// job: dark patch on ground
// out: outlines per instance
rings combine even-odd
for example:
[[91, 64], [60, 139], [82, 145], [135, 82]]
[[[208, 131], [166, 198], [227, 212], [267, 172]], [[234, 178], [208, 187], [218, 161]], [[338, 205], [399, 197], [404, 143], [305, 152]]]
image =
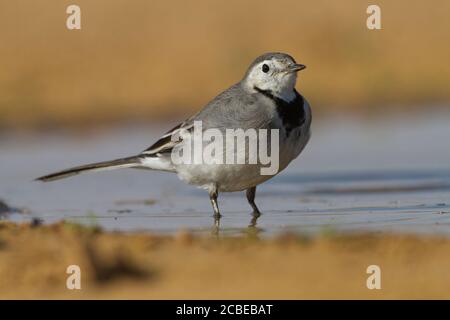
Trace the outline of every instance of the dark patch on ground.
[[9, 214], [14, 213], [25, 214], [29, 214], [30, 212], [30, 210], [26, 208], [18, 208], [9, 206], [6, 202], [0, 199], [0, 218], [3, 217], [7, 217]]
[[142, 266], [129, 255], [127, 253], [125, 249], [115, 251], [114, 256], [109, 256], [101, 255], [95, 247], [88, 242], [85, 245], [86, 253], [93, 270], [95, 279], [99, 284], [106, 284], [112, 282], [110, 281], [125, 279], [123, 278], [136, 280], [154, 278], [156, 274], [155, 270], [150, 270]]
[[9, 213], [10, 211], [11, 213], [11, 209], [10, 208], [4, 201], [0, 200], [0, 215]]
[[119, 200], [115, 201], [115, 204], [119, 206], [134, 205], [144, 205], [148, 206], [153, 205], [157, 203], [157, 201], [153, 199], [122, 199], [124, 200]]

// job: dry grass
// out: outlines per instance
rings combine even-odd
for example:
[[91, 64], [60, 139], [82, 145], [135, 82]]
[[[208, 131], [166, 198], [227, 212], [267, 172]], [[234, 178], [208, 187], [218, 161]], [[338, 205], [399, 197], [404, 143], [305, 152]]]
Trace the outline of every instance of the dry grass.
[[65, 8], [74, 1], [39, 0], [2, 1], [0, 5], [0, 43], [1, 61], [0, 84], [0, 126], [19, 127], [50, 125], [94, 124], [137, 119], [145, 121], [151, 117], [185, 116], [198, 109], [221, 90], [240, 79], [251, 60], [263, 52], [275, 50], [289, 52], [308, 67], [301, 75], [299, 87], [318, 110], [379, 112], [394, 106], [412, 106], [450, 101], [450, 64], [450, 22], [447, 16], [450, 9], [450, 2], [446, 0], [428, 1], [376, 1], [382, 7], [383, 31], [368, 31], [365, 26], [367, 1], [354, 0], [338, 1], [317, 0], [313, 1], [285, 0], [274, 2], [227, 0], [165, 1], [77, 0], [82, 9], [82, 31], [68, 31], [65, 27]]
[[[136, 234], [107, 233], [63, 223], [51, 226], [37, 227], [0, 222], [0, 298], [143, 298], [162, 299], [166, 298], [189, 299], [231, 298], [248, 299], [350, 298], [365, 299], [392, 298], [450, 298], [450, 277], [446, 271], [450, 266], [450, 240], [443, 238], [421, 238], [412, 236], [384, 235], [325, 236], [313, 239], [285, 235], [269, 240], [260, 240], [250, 237], [231, 238], [195, 237], [185, 232], [173, 237]], [[66, 290], [66, 267], [73, 264], [79, 265], [81, 269], [81, 291]], [[381, 267], [381, 290], [368, 290], [366, 286], [366, 268], [373, 263]]]

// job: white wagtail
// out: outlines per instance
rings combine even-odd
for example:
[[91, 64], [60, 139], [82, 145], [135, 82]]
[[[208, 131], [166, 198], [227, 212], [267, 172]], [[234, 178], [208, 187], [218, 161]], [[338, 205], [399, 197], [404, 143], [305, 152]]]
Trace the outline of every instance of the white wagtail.
[[[297, 63], [290, 55], [282, 53], [266, 53], [255, 59], [248, 69], [243, 79], [217, 96], [198, 113], [166, 133], [148, 149], [134, 156], [76, 167], [41, 177], [36, 180], [51, 181], [75, 175], [84, 172], [123, 168], [139, 168], [176, 172], [180, 179], [190, 184], [198, 186], [208, 191], [214, 212], [214, 216], [217, 223], [221, 215], [217, 203], [218, 192], [246, 191], [247, 199], [253, 210], [253, 215], [255, 219], [261, 214], [255, 203], [256, 186], [272, 177], [287, 166], [305, 147], [310, 137], [311, 111], [308, 103], [295, 89], [298, 72], [306, 67]], [[202, 130], [215, 129], [224, 132], [228, 129], [265, 129], [278, 131], [279, 170], [275, 174], [261, 175], [261, 164], [253, 164], [217, 163], [209, 164], [175, 163], [171, 155], [176, 147], [184, 144], [189, 140], [197, 139], [195, 135], [188, 139], [182, 132], [191, 132], [194, 125], [199, 120], [202, 124]], [[236, 148], [232, 152], [241, 153], [242, 149]]]

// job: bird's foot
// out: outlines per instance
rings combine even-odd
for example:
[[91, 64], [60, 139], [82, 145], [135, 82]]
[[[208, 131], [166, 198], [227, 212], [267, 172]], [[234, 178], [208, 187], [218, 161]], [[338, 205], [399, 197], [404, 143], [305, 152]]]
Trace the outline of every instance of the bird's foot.
[[258, 218], [261, 216], [261, 212], [257, 209], [253, 211], [251, 220], [249, 226], [250, 227], [256, 227]]
[[212, 232], [213, 235], [217, 236], [219, 235], [220, 227], [220, 221], [221, 215], [219, 214], [215, 214], [214, 217], [214, 224]]

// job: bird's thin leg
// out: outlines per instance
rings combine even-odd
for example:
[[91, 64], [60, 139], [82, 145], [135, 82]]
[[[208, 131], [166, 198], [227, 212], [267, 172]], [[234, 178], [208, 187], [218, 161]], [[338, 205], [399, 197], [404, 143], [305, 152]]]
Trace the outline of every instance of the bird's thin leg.
[[255, 203], [256, 187], [257, 186], [255, 186], [248, 189], [247, 189], [246, 193], [247, 199], [253, 210], [253, 214], [252, 212], [253, 217], [251, 221], [251, 225], [254, 226], [256, 225], [256, 222], [261, 213]]
[[218, 227], [220, 222], [221, 215], [219, 209], [217, 201], [218, 196], [218, 192], [216, 188], [215, 190], [210, 191], [209, 196], [210, 196], [210, 200], [214, 211], [214, 215], [215, 223], [216, 227]]

